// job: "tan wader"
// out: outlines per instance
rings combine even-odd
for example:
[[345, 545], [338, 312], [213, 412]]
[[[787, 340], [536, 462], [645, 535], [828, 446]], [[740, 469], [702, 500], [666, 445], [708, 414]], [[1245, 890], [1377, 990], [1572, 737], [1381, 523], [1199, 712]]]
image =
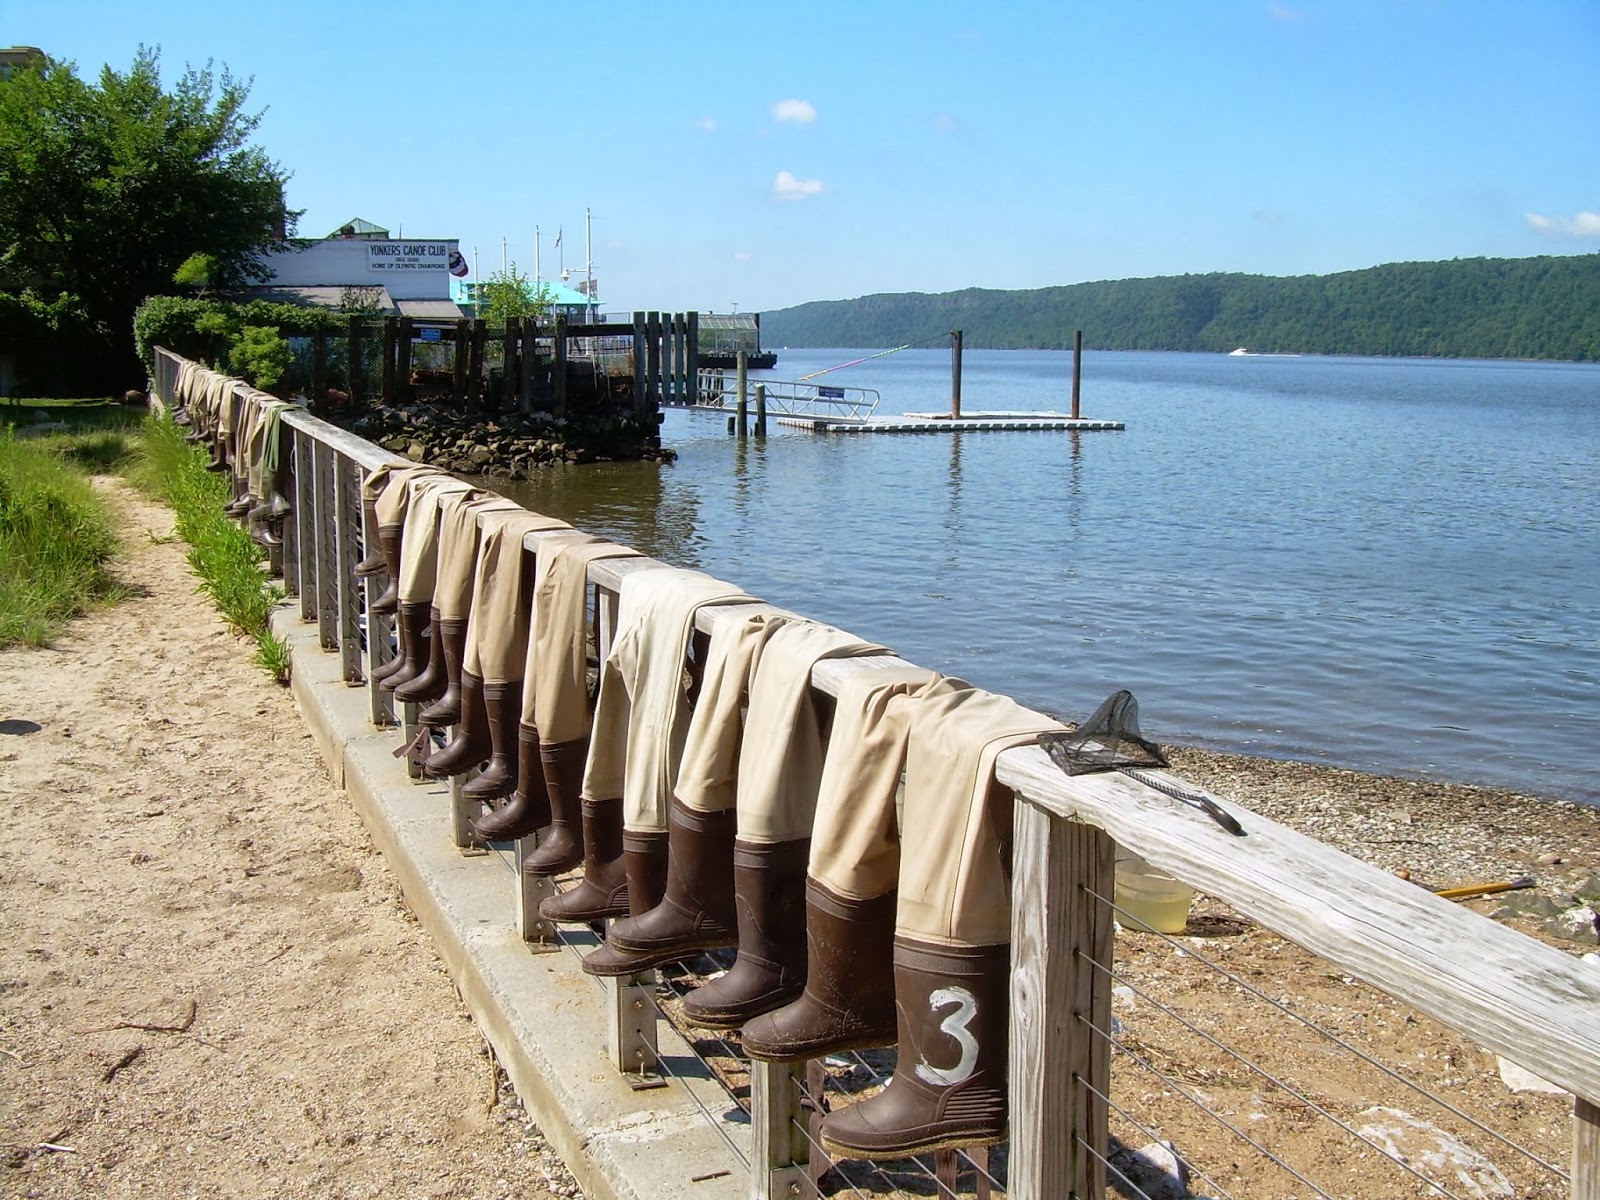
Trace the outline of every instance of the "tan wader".
[[587, 681], [586, 631], [589, 564], [597, 560], [639, 556], [632, 548], [577, 532], [552, 534], [541, 539], [537, 563], [532, 625], [524, 674], [527, 683], [521, 721], [536, 728], [546, 744], [558, 744], [588, 737], [591, 713]]
[[621, 586], [617, 633], [602, 668], [598, 703], [582, 793], [587, 800], [623, 798], [624, 829], [643, 832], [665, 832], [667, 802], [675, 781], [687, 730], [690, 707], [684, 684], [685, 657], [697, 610], [706, 605], [756, 601], [737, 587], [695, 571], [666, 567], [626, 575]]
[[524, 538], [526, 533], [571, 528], [565, 521], [518, 509], [511, 510], [496, 507], [478, 509], [479, 541], [465, 651], [464, 670], [478, 676], [486, 685], [522, 680], [527, 660], [535, 577], [531, 567], [538, 557], [524, 554]]

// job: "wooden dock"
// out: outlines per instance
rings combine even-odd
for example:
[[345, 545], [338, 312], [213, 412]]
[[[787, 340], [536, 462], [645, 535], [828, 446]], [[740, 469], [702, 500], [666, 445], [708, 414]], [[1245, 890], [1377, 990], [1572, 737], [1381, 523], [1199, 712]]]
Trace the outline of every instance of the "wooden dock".
[[889, 417], [876, 417], [866, 420], [847, 420], [825, 417], [777, 417], [777, 424], [818, 433], [953, 433], [1007, 431], [1120, 431], [1126, 429], [1123, 422], [1083, 418], [1055, 412], [972, 411], [956, 419], [947, 413], [907, 413]]

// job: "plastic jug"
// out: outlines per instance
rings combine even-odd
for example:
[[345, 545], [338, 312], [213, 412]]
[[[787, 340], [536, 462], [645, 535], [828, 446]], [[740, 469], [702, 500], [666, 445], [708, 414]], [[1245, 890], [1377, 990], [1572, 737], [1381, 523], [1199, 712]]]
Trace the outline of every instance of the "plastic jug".
[[1125, 929], [1144, 932], [1180, 933], [1185, 929], [1193, 896], [1193, 889], [1151, 866], [1136, 854], [1118, 847], [1115, 858], [1115, 903], [1120, 911], [1114, 915]]

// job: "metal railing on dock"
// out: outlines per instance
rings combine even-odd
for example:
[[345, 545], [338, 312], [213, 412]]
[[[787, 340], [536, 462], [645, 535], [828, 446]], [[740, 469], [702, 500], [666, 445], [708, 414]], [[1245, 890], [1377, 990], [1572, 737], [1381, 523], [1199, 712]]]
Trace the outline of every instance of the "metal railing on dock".
[[[1124, 1154], [1132, 1130], [1156, 1142], [1183, 1144], [1186, 1130], [1160, 1102], [1177, 1096], [1231, 1132], [1224, 1149], [1180, 1156], [1208, 1195], [1500, 1195], [1600, 1197], [1600, 969], [1232, 803], [1248, 835], [1238, 838], [1157, 788], [1116, 773], [1067, 776], [1035, 745], [1000, 753], [996, 779], [1014, 794], [1009, 1152], [1004, 1167], [984, 1152], [938, 1152], [919, 1191], [953, 1195], [962, 1174], [980, 1198], [1001, 1182], [1010, 1197], [1039, 1200], [1151, 1195]], [[1398, 1013], [1409, 1028], [1421, 1015], [1573, 1094], [1568, 1173], [1545, 1144], [1562, 1138], [1546, 1118], [1509, 1124], [1505, 1105], [1439, 1097], [1353, 1044], [1369, 1038], [1308, 1022], [1316, 1034], [1382, 1072], [1384, 1080], [1351, 1097], [1343, 1084], [1317, 1086], [1327, 1056], [1314, 1051], [1288, 1069], [1271, 1064], [1289, 1051], [1288, 1039], [1260, 1038], [1249, 1060], [1218, 1012], [1248, 992], [1265, 1004], [1287, 1010], [1293, 992], [1327, 978], [1365, 981], [1360, 1003]], [[1114, 852], [1119, 845], [1227, 906], [1232, 912], [1317, 956], [1301, 975], [1253, 979], [1224, 967], [1215, 1005], [1188, 1004], [1187, 1034], [1159, 1054], [1143, 1029], [1129, 1033], [1112, 1015], [1114, 991], [1133, 989], [1150, 1005], [1173, 1013], [1185, 1003], [1168, 988], [1130, 983], [1115, 927]], [[353, 567], [376, 531], [363, 526], [360, 478], [395, 455], [301, 411], [289, 411], [280, 426], [293, 510], [284, 530], [283, 581], [327, 651], [340, 655], [345, 681], [361, 684], [392, 653], [383, 621], [361, 630], [364, 597]], [[816, 1108], [832, 1085], [819, 1064], [785, 1067], [751, 1063], [745, 1112], [751, 1196], [761, 1200], [817, 1194], [817, 1176], [829, 1166], [814, 1139]], [[619, 1034], [607, 1052], [618, 1071], [632, 1074], [653, 1063], [657, 993], [647, 984], [607, 987]], [[1467, 1169], [1461, 1157], [1401, 1148], [1393, 1131], [1415, 1120], [1387, 1100], [1395, 1086], [1441, 1106], [1451, 1136], [1489, 1142]], [[598, 654], [609, 648], [623, 578], [651, 560], [611, 559], [592, 563]], [[810, 679], [815, 692], [834, 697], [851, 674], [901, 662], [883, 657], [818, 662]], [[900, 1167], [841, 1165], [848, 1190], [892, 1190]], [[153, 391], [170, 405], [180, 359], [158, 350]], [[1234, 1076], [1184, 1068], [1208, 1048], [1222, 1047]], [[736, 615], [714, 607], [700, 609], [696, 626], [708, 635]], [[1284, 1142], [1269, 1144], [1275, 1103], [1293, 1114]], [[535, 937], [525, 884], [510, 920]], [[369, 683], [373, 721], [391, 720], [387, 695]], [[1167, 771], [1145, 774], [1161, 788], [1199, 791]], [[1463, 1064], [1437, 1086], [1453, 1089], [1481, 1072]], [[1335, 1153], [1302, 1132], [1322, 1120]], [[1192, 937], [1173, 944], [1184, 961], [1202, 957]], [[1174, 955], [1158, 976], [1170, 980], [1180, 960]], [[1329, 1179], [1341, 1161], [1353, 1172]]]
[[[770, 416], [821, 419], [834, 423], [852, 422], [864, 423], [871, 418], [880, 400], [879, 391], [872, 389], [762, 379], [757, 382], [765, 391], [766, 411]], [[739, 399], [736, 375], [719, 369], [703, 369], [698, 372], [698, 394], [695, 407], [729, 413], [736, 412]]]

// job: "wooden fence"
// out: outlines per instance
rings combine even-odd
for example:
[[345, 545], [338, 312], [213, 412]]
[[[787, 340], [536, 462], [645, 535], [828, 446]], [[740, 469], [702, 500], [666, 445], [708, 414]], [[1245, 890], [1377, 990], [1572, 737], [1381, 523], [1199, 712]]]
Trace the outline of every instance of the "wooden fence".
[[[1266, 818], [1229, 804], [1249, 833], [1236, 838], [1195, 809], [1118, 773], [1065, 776], [1037, 746], [1002, 752], [996, 778], [1015, 793], [1008, 1194], [1020, 1200], [1058, 1200], [1105, 1195], [1112, 979], [1090, 964], [1112, 962], [1113, 851], [1125, 846], [1158, 868], [1574, 1095], [1569, 1193], [1573, 1200], [1600, 1200], [1600, 970]], [[375, 544], [376, 530], [362, 528], [361, 478], [394, 456], [303, 411], [289, 411], [282, 419], [282, 460], [291, 467], [293, 515], [286, 522], [282, 577], [304, 620], [316, 623], [324, 649], [341, 655], [345, 680], [357, 685], [390, 653], [387, 621], [374, 615], [363, 638], [361, 584], [352, 573], [362, 544]], [[802, 1194], [805, 1145], [793, 1136], [804, 1069], [751, 1064], [751, 1106], [755, 1151], [751, 1195], [759, 1200]], [[653, 1035], [637, 1018], [638, 982], [613, 982], [613, 1060], [620, 1071], [635, 1072], [653, 1053]], [[593, 563], [589, 576], [600, 597], [599, 653], [608, 646], [621, 580], [651, 561], [617, 558]], [[898, 658], [819, 661], [811, 686], [832, 697], [849, 674], [898, 664]], [[553, 936], [537, 917], [540, 880], [526, 879], [517, 918], [527, 939]], [[179, 359], [159, 350], [154, 392], [170, 403]], [[697, 628], [711, 635], [730, 612], [714, 606], [699, 611]], [[373, 721], [392, 722], [387, 693], [370, 688]], [[1201, 791], [1166, 771], [1152, 771], [1155, 783]], [[464, 846], [466, 810], [457, 804], [456, 837]]]
[[322, 411], [332, 387], [345, 392], [355, 407], [404, 405], [431, 398], [461, 412], [490, 416], [516, 412], [549, 412], [565, 418], [571, 406], [605, 394], [625, 394], [645, 417], [666, 404], [692, 404], [697, 385], [698, 313], [637, 312], [629, 322], [576, 323], [561, 315], [549, 320], [526, 316], [495, 325], [480, 317], [443, 321], [352, 315], [343, 339], [322, 332], [309, 339], [309, 352], [290, 382], [306, 392], [312, 412]]

